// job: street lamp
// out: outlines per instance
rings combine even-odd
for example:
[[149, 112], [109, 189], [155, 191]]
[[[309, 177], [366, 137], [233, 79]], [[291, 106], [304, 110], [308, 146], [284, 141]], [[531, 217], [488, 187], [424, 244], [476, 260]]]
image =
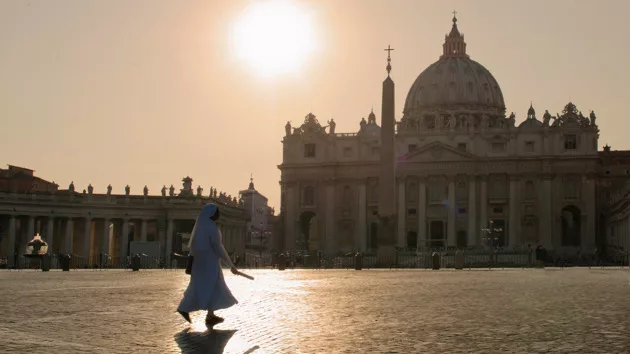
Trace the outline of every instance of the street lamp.
[[496, 228], [493, 226], [495, 221], [491, 220], [489, 222], [489, 227], [485, 228], [480, 229], [487, 235], [481, 238], [486, 242], [489, 241], [490, 243], [491, 248], [494, 248], [494, 244], [496, 240], [498, 244], [499, 237], [498, 236], [493, 236], [493, 234], [501, 233], [504, 230], [501, 228]]

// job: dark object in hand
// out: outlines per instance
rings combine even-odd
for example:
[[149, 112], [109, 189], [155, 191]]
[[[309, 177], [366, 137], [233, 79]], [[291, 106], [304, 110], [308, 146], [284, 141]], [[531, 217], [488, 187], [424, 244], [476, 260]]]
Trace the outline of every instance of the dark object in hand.
[[194, 256], [189, 256], [187, 260], [187, 265], [185, 271], [186, 274], [190, 275], [192, 272], [192, 268]]

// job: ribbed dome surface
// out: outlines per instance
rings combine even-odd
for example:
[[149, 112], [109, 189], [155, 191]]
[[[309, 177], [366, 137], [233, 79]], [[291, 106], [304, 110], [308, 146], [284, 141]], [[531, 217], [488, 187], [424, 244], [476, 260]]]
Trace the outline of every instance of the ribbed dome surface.
[[467, 58], [456, 57], [452, 58], [443, 58], [432, 64], [420, 74], [411, 87], [406, 99], [404, 111], [411, 111], [415, 108], [420, 110], [427, 109], [463, 106], [479, 106], [498, 109], [504, 111], [505, 107], [503, 96], [500, 88], [496, 80], [486, 68], [477, 62]]
[[461, 109], [491, 111], [501, 114], [505, 111], [505, 105], [502, 93], [498, 83], [493, 76], [484, 66], [469, 58], [466, 52], [466, 44], [463, 36], [457, 28], [457, 19], [453, 17], [453, 27], [446, 37], [443, 46], [443, 54], [438, 61], [426, 68], [417, 78], [409, 90], [404, 107], [404, 113], [418, 112], [427, 110], [444, 109]]

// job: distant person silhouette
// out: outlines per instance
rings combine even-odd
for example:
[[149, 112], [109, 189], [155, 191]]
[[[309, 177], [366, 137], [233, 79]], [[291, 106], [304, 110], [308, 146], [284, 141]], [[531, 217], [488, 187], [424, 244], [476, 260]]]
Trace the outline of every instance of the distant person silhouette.
[[196, 221], [189, 244], [191, 254], [193, 258], [192, 264], [191, 278], [177, 311], [183, 316], [186, 321], [191, 322], [189, 313], [194, 311], [207, 310], [206, 324], [209, 328], [224, 321], [222, 317], [215, 316], [214, 311], [231, 307], [238, 303], [226, 285], [220, 263], [222, 261], [231, 268], [233, 275], [238, 272], [227, 253], [222, 243], [222, 235], [216, 224], [220, 214], [216, 204], [206, 204]]

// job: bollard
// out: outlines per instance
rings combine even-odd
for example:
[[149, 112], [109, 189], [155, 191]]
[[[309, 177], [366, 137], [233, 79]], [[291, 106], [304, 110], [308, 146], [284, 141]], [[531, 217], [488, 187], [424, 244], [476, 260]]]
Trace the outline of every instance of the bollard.
[[361, 253], [356, 253], [355, 258], [355, 270], [362, 270], [363, 257]]
[[132, 258], [131, 267], [132, 265], [132, 271], [139, 271], [141, 264], [141, 258], [139, 254], [135, 254]]
[[464, 265], [464, 255], [462, 251], [461, 250], [457, 250], [455, 254], [455, 269], [460, 270], [462, 270]]
[[286, 258], [284, 254], [280, 254], [278, 257], [278, 270], [283, 271], [286, 269], [286, 262], [287, 262]]
[[435, 270], [439, 270], [440, 268], [440, 255], [436, 252], [435, 251], [432, 255], [432, 269]]
[[51, 258], [50, 254], [44, 254], [41, 259], [41, 270], [45, 272], [50, 270], [51, 264]]
[[70, 262], [71, 256], [68, 254], [64, 254], [59, 257], [59, 260], [61, 264], [62, 271], [69, 271], [70, 269]]

